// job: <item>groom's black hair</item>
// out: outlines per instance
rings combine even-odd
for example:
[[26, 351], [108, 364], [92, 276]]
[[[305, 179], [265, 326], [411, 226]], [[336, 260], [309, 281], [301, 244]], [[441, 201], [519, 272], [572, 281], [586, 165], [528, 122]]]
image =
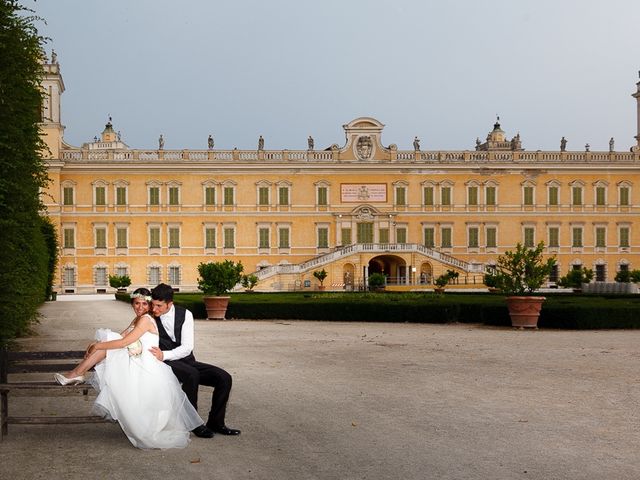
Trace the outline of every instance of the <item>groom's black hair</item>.
[[169, 285], [162, 283], [151, 290], [151, 295], [153, 300], [163, 301], [168, 302], [173, 302], [173, 288]]

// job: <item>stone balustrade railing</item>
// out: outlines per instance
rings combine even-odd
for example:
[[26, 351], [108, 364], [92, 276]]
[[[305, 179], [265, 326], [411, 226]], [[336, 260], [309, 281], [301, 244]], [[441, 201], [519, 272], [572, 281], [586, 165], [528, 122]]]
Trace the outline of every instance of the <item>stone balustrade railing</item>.
[[[99, 161], [122, 161], [135, 160], [155, 162], [260, 162], [270, 163], [291, 162], [332, 162], [375, 163], [370, 161], [353, 160], [342, 158], [338, 150], [306, 151], [284, 150], [280, 151], [234, 150], [229, 151], [217, 150], [106, 150], [70, 149], [61, 151], [60, 160], [72, 162]], [[478, 164], [511, 163], [640, 163], [640, 153], [628, 152], [578, 152], [538, 151], [391, 151], [388, 158], [381, 161], [404, 163], [469, 163]]]

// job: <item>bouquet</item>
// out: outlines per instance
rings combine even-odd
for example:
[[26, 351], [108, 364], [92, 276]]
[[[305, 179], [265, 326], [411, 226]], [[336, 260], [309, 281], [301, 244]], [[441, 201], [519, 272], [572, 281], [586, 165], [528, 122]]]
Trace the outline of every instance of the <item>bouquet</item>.
[[129, 356], [131, 357], [136, 356], [134, 357], [140, 356], [143, 350], [143, 348], [142, 344], [140, 340], [138, 340], [126, 346]]

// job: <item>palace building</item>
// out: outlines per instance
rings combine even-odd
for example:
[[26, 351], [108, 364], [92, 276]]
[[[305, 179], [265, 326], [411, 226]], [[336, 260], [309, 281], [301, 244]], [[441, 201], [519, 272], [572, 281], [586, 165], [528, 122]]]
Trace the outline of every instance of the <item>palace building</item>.
[[58, 62], [45, 63], [42, 133], [50, 151], [48, 169], [51, 182], [44, 196], [47, 212], [59, 229], [60, 253], [56, 289], [62, 293], [111, 292], [107, 276], [128, 274], [136, 288], [165, 282], [182, 291], [197, 291], [198, 263], [226, 259], [243, 262], [245, 273], [255, 273], [259, 279], [256, 291], [316, 290], [318, 283], [312, 273], [323, 268], [329, 273], [324, 285], [330, 290], [349, 290], [363, 287], [369, 274], [382, 271], [398, 289], [431, 288], [433, 279], [449, 269], [459, 273], [458, 284], [482, 286], [482, 273], [500, 254], [520, 243], [531, 247], [544, 240], [546, 254], [557, 257], [558, 267], [549, 280], [551, 284], [574, 266], [593, 268], [597, 281], [612, 281], [618, 270], [640, 268], [640, 228], [635, 221], [640, 210], [640, 81], [635, 94], [639, 118], [638, 143], [627, 152], [615, 151], [612, 139], [608, 152], [566, 151], [564, 141], [559, 151], [524, 151], [519, 134], [509, 139], [497, 121], [488, 135], [471, 150], [422, 151], [416, 137], [413, 150], [403, 151], [383, 142], [383, 123], [365, 116], [344, 124], [345, 142], [317, 151], [310, 137], [308, 150], [264, 150], [262, 141], [256, 150], [198, 150], [165, 150], [161, 139], [157, 150], [139, 150], [122, 143], [109, 118], [101, 136], [76, 148], [64, 142], [60, 99], [65, 89]]

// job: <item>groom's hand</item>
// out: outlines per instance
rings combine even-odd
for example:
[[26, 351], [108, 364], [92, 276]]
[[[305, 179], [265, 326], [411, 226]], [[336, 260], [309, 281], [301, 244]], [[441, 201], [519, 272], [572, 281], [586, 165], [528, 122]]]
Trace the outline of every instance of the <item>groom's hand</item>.
[[152, 347], [148, 350], [160, 361], [163, 361], [163, 357], [164, 357], [162, 350], [157, 347]]

